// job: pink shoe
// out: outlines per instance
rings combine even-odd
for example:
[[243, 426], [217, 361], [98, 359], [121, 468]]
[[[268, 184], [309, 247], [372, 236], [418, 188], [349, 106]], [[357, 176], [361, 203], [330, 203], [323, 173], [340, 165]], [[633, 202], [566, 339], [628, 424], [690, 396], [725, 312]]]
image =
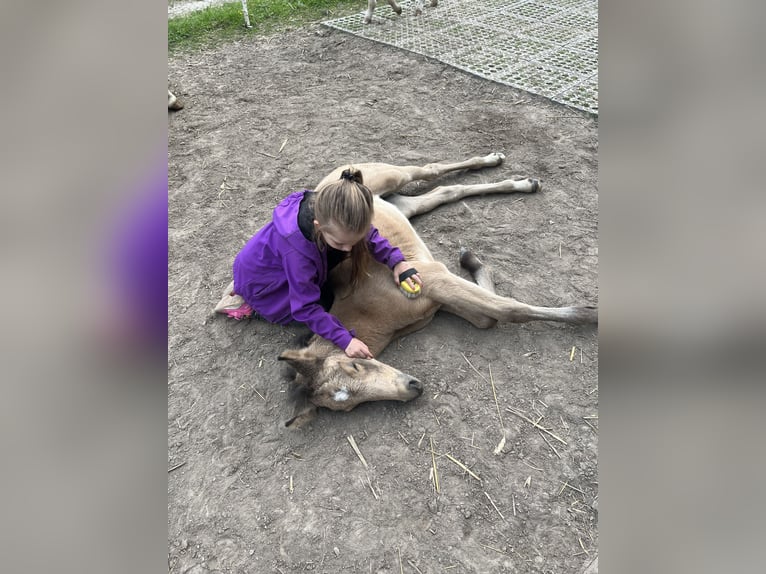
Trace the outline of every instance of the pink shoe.
[[223, 314], [238, 320], [251, 317], [255, 312], [244, 300], [241, 296], [233, 293], [233, 281], [225, 290], [222, 298], [213, 310], [217, 313]]
[[224, 314], [228, 316], [237, 320], [241, 320], [245, 318], [250, 318], [253, 314], [253, 309], [246, 303], [241, 303], [243, 304], [236, 308], [223, 308], [217, 312]]

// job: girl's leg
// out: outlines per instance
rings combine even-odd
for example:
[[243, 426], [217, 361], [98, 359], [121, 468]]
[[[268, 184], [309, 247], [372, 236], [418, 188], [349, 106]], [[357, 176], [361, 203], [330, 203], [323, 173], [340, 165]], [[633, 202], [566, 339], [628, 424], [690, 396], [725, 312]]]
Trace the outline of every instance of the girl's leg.
[[232, 280], [224, 291], [221, 299], [215, 307], [214, 312], [226, 315], [237, 320], [251, 317], [254, 313], [253, 309], [246, 303], [242, 297], [234, 292], [234, 284]]

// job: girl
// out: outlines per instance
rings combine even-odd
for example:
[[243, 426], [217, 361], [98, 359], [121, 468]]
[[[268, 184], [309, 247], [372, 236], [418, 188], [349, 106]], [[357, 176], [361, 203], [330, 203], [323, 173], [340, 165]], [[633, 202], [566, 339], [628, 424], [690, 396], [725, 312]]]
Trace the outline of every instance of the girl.
[[401, 274], [409, 270], [408, 284], [412, 287], [423, 284], [421, 278], [398, 248], [392, 246], [371, 223], [373, 214], [373, 193], [364, 185], [361, 172], [353, 167], [343, 171], [338, 181], [327, 184], [315, 192], [307, 190], [291, 194], [274, 209], [272, 221], [264, 227], [249, 241], [235, 258], [233, 269], [234, 282], [214, 310], [237, 319], [248, 317], [254, 313], [271, 322], [285, 324], [296, 321], [306, 324], [312, 331], [340, 347], [349, 357], [373, 358], [369, 348], [328, 311], [332, 303], [330, 289], [324, 289], [331, 270], [346, 258], [351, 258], [351, 285], [355, 285], [365, 271], [369, 256], [392, 269], [397, 286]]

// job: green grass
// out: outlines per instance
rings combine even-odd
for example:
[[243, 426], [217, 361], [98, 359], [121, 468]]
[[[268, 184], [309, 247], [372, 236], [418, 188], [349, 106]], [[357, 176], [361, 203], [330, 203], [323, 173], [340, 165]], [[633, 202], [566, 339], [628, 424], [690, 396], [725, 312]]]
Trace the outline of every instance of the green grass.
[[246, 29], [244, 22], [241, 1], [233, 0], [233, 2], [213, 7], [168, 20], [168, 52], [172, 53], [180, 50], [218, 44], [225, 41], [270, 32], [281, 28], [300, 25], [308, 22], [328, 19], [356, 12], [360, 12], [366, 8], [366, 2], [359, 0], [248, 0], [247, 4], [252, 29]]

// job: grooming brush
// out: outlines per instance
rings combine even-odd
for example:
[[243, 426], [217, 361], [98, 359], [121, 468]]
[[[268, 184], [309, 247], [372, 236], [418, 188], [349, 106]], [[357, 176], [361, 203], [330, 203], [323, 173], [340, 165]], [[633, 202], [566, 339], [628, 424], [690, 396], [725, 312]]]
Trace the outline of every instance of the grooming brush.
[[421, 292], [420, 284], [415, 283], [412, 287], [406, 280], [410, 277], [418, 273], [416, 269], [412, 268], [405, 271], [399, 275], [399, 289], [407, 298], [413, 299], [419, 296]]

